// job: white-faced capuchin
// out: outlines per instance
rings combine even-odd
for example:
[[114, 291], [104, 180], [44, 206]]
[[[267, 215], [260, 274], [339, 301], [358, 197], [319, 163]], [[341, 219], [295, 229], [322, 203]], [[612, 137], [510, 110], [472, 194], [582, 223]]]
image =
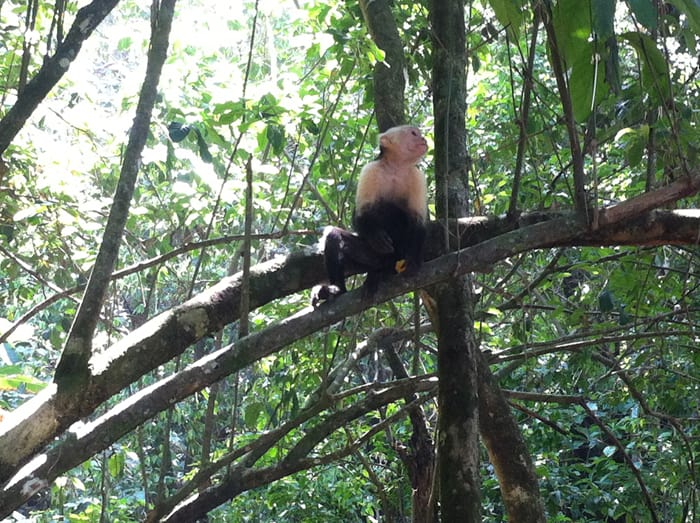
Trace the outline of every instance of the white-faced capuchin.
[[427, 212], [426, 176], [415, 166], [427, 150], [427, 143], [418, 128], [410, 126], [399, 126], [391, 128], [380, 135], [380, 152], [377, 159], [365, 166], [359, 177], [353, 223], [355, 233], [336, 227], [328, 226], [324, 232], [324, 255], [329, 284], [316, 286], [312, 294], [312, 303], [315, 307], [321, 302], [346, 292], [345, 277], [346, 269], [355, 272], [367, 272], [367, 277], [363, 285], [363, 294], [370, 297], [376, 290], [379, 283], [391, 274], [416, 271], [423, 261]]

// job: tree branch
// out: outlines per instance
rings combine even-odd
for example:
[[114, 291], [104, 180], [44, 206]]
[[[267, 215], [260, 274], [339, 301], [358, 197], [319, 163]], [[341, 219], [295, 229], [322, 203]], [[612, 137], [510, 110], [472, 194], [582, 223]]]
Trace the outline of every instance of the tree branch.
[[54, 378], [60, 400], [66, 399], [66, 408], [76, 408], [81, 397], [75, 393], [83, 388], [89, 379], [88, 361], [92, 351], [92, 338], [116, 261], [140, 165], [140, 158], [147, 139], [152, 110], [155, 103], [160, 75], [167, 55], [169, 35], [174, 13], [175, 0], [164, 0], [152, 13], [152, 34], [148, 54], [146, 74], [137, 106], [134, 121], [126, 148], [120, 176], [100, 248], [84, 294], [67, 338]]
[[535, 9], [533, 20], [533, 24], [532, 33], [526, 68], [524, 72], [522, 101], [519, 115], [516, 114], [517, 121], [519, 128], [519, 135], [515, 166], [508, 213], [509, 217], [514, 218], [517, 214], [520, 182], [522, 175], [524, 155], [528, 139], [528, 123], [534, 79], [533, 73], [534, 69], [535, 54], [540, 21], [540, 13]]
[[[193, 242], [188, 242], [177, 248], [162, 254], [113, 272], [110, 277], [112, 282], [130, 275], [144, 271], [149, 268], [163, 264], [170, 260], [188, 252], [205, 248], [211, 246], [225, 244], [243, 240], [245, 235], [229, 235]], [[85, 284], [59, 291], [55, 294], [38, 303], [16, 320], [8, 330], [0, 334], [0, 343], [5, 342], [14, 331], [37, 314], [54, 303], [84, 290], [86, 286]], [[283, 230], [264, 234], [254, 234], [250, 235], [251, 240], [272, 240], [294, 235], [307, 236], [317, 233], [312, 230], [301, 230], [287, 231]]]
[[589, 224], [592, 218], [588, 216], [588, 205], [585, 188], [585, 182], [584, 159], [578, 136], [569, 87], [566, 76], [564, 58], [561, 53], [558, 45], [551, 8], [546, 8], [544, 2], [538, 2], [536, 7], [537, 15], [543, 20], [548, 38], [548, 47], [551, 54], [551, 62], [564, 112], [564, 118], [569, 138], [569, 145], [572, 157], [574, 188], [574, 193], [573, 197], [576, 210]]
[[[241, 492], [266, 484], [299, 471], [339, 459], [350, 454], [391, 421], [395, 421], [400, 416], [393, 416], [372, 427], [365, 435], [340, 450], [321, 457], [308, 457], [309, 453], [324, 439], [334, 431], [352, 421], [389, 403], [397, 401], [413, 391], [422, 392], [432, 392], [437, 384], [435, 378], [415, 383], [411, 380], [396, 382], [389, 387], [367, 394], [365, 398], [345, 409], [331, 414], [308, 430], [279, 463], [274, 466], [258, 469], [241, 466], [235, 468], [221, 483], [200, 492], [178, 507], [162, 520], [169, 523], [194, 521], [198, 518], [204, 516], [212, 507], [217, 506], [231, 499]], [[408, 412], [404, 409], [397, 414], [403, 417]]]
[[[60, 435], [67, 426], [93, 410], [116, 393], [157, 367], [181, 353], [194, 342], [219, 330], [239, 317], [241, 274], [227, 278], [183, 304], [157, 316], [129, 334], [91, 360], [92, 380], [81, 394], [84, 399], [82, 414], [76, 411], [60, 412], [57, 408], [54, 387], [48, 387], [32, 399], [7, 415], [0, 427], [0, 481], [5, 482], [33, 455], [34, 450]], [[265, 343], [286, 344], [382, 302], [417, 288], [434, 284], [452, 275], [487, 270], [498, 261], [532, 249], [560, 246], [622, 244], [626, 245], [697, 244], [700, 227], [700, 211], [656, 211], [641, 216], [632, 221], [591, 231], [573, 215], [530, 215], [527, 220], [536, 222], [497, 236], [471, 247], [450, 253], [426, 263], [418, 273], [410, 278], [400, 275], [390, 279], [378, 291], [374, 301], [362, 300], [360, 291], [351, 292], [314, 311], [305, 310], [279, 324], [259, 332], [256, 336], [267, 336]], [[307, 255], [296, 253], [284, 259], [276, 259], [251, 268], [251, 310], [273, 300], [310, 287], [319, 282], [324, 273], [322, 253]], [[478, 222], [464, 235], [474, 238], [473, 228], [485, 231], [484, 223]], [[466, 220], [460, 224], [463, 232], [470, 229]], [[285, 336], [285, 328], [294, 332], [294, 337]], [[265, 350], [277, 350], [269, 344]]]
[[14, 105], [0, 121], [0, 156], [4, 153], [30, 116], [68, 69], [71, 63], [77, 56], [83, 43], [110, 12], [118, 4], [119, 0], [94, 0], [90, 4], [79, 9], [75, 19], [64, 41], [59, 44], [54, 55], [46, 60], [38, 72], [20, 93]]
[[[399, 452], [411, 481], [413, 501], [413, 520], [428, 523], [438, 521], [436, 504], [430, 502], [433, 497], [433, 492], [435, 469], [435, 447], [424, 411], [418, 404], [408, 410], [412, 428], [413, 434], [408, 443], [410, 452]], [[387, 329], [378, 337], [377, 342], [382, 350], [395, 377], [399, 379], [409, 378], [405, 369], [401, 360], [393, 345], [395, 341], [395, 331]], [[415, 402], [418, 398], [414, 393], [406, 397], [407, 404]]]

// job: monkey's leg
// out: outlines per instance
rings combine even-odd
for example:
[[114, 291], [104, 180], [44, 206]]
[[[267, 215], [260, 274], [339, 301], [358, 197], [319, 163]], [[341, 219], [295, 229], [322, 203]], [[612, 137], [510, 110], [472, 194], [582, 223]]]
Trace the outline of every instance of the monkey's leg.
[[330, 283], [345, 290], [344, 279], [346, 272], [359, 273], [383, 268], [387, 263], [388, 258], [385, 254], [376, 252], [367, 240], [350, 231], [336, 227], [328, 227], [325, 232], [324, 256]]
[[324, 257], [329, 284], [315, 287], [312, 291], [312, 305], [315, 307], [322, 302], [346, 292], [345, 277], [346, 272], [358, 273], [375, 271], [386, 264], [386, 256], [376, 253], [367, 241], [350, 231], [336, 227], [327, 227], [324, 233]]
[[416, 222], [407, 228], [406, 245], [406, 265], [405, 269], [409, 274], [418, 270], [422, 264], [425, 255], [424, 250], [426, 235], [426, 230], [425, 225], [421, 222]]

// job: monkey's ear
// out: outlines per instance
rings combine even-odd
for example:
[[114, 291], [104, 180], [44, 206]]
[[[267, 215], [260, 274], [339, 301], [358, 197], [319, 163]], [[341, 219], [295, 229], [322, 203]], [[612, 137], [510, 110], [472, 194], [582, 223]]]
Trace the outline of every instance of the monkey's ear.
[[385, 132], [380, 135], [380, 143], [379, 141], [380, 148], [386, 149], [387, 148], [391, 145], [392, 141], [390, 134]]

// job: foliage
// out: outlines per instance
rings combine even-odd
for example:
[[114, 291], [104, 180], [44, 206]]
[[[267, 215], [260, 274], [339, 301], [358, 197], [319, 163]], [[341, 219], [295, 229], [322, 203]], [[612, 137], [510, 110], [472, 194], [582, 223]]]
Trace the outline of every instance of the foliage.
[[[102, 348], [241, 267], [246, 161], [253, 164], [253, 264], [315, 244], [323, 224], [350, 225], [355, 181], [362, 165], [376, 154], [371, 75], [382, 54], [366, 32], [359, 7], [352, 2], [243, 2], [239, 5], [191, 0], [180, 5], [158, 104], [132, 205], [118, 269], [136, 269], [114, 280], [100, 318], [96, 347]], [[697, 495], [698, 413], [700, 355], [697, 350], [699, 256], [697, 248], [576, 248], [526, 253], [476, 277], [479, 339], [504, 389], [538, 395], [513, 401], [542, 481], [542, 491], [551, 521], [649, 521], [639, 490], [647, 488], [663, 521], [688, 521], [700, 511]], [[0, 344], [0, 409], [13, 410], [49, 383], [101, 241], [138, 92], [149, 28], [147, 7], [124, 0], [13, 143], [0, 168], [0, 337], [15, 323], [21, 326]], [[611, 2], [558, 0], [552, 13], [596, 205], [604, 206], [666, 184], [696, 165], [700, 145], [697, 47], [700, 15], [694, 3], [676, 0], [660, 6], [650, 0]], [[42, 522], [61, 517], [71, 521], [135, 521], [214, 460], [299, 416], [326, 378], [380, 326], [411, 332], [415, 305], [408, 297], [373, 309], [294, 344], [178, 404], [59, 479], [23, 510]], [[508, 211], [520, 135], [521, 102], [533, 23], [530, 3], [495, 0], [473, 4], [468, 15], [470, 186], [476, 214], [500, 215]], [[211, 514], [212, 521], [376, 521], [392, 508], [399, 518], [411, 516], [411, 486], [399, 452], [412, 434], [406, 417], [398, 417], [348, 455], [241, 494]], [[554, 210], [573, 207], [572, 155], [548, 51], [541, 35], [535, 46], [533, 100], [529, 120], [518, 210]], [[0, 66], [2, 115], [12, 106], [24, 75], [33, 75], [58, 38], [51, 28], [54, 3], [36, 2], [36, 20], [26, 28], [27, 3], [0, 1]], [[393, 8], [408, 54], [408, 115], [430, 132], [430, 32], [424, 3], [396, 1]], [[112, 399], [112, 405], [237, 338], [236, 323]], [[403, 408], [397, 403], [356, 418], [328, 436], [313, 454], [338, 451]], [[364, 350], [342, 390], [391, 380], [394, 376], [377, 348]], [[436, 340], [429, 332], [416, 343], [397, 343], [410, 375], [434, 372]], [[307, 296], [291, 295], [250, 313], [253, 332], [289, 316], [307, 304]], [[261, 456], [257, 465], [272, 466], [334, 409], [328, 409], [307, 425], [289, 431]], [[485, 521], [502, 521], [503, 510], [492, 470], [484, 470], [483, 492]], [[434, 405], [423, 404], [429, 421], [435, 423]], [[565, 403], [564, 396], [579, 396], [581, 404]]]

